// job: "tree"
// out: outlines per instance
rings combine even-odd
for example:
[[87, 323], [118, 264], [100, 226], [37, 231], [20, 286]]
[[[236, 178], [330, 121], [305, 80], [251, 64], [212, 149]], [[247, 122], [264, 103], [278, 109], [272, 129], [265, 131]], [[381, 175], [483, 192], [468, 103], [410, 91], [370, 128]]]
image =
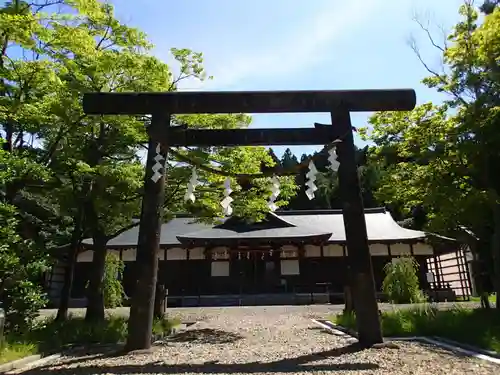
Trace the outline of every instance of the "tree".
[[268, 150], [271, 158], [277, 166], [281, 166], [281, 161], [276, 155], [273, 149], [271, 148], [268, 149]]
[[[87, 231], [94, 242], [94, 272], [89, 286], [87, 320], [104, 320], [103, 290], [102, 285], [106, 252], [105, 247], [108, 240], [117, 232], [130, 225], [132, 217], [138, 214], [142, 172], [142, 167], [137, 155], [141, 141], [145, 139], [143, 120], [131, 117], [121, 118], [111, 116], [102, 118], [84, 116], [81, 106], [81, 94], [90, 91], [129, 91], [166, 90], [171, 83], [171, 74], [167, 66], [146, 53], [151, 47], [144, 34], [119, 22], [114, 16], [112, 6], [95, 1], [66, 1], [77, 13], [70, 24], [64, 23], [64, 18], [54, 17], [49, 21], [49, 33], [35, 35], [42, 41], [52, 41], [40, 51], [56, 66], [60, 84], [52, 93], [50, 108], [58, 128], [53, 127], [44, 134], [44, 141], [50, 141], [60, 138], [66, 147], [54, 150], [58, 159], [51, 166], [61, 179], [72, 182], [66, 186], [73, 188], [73, 201], [69, 202], [68, 210], [80, 218], [77, 239]], [[74, 261], [77, 241], [73, 245], [68, 258], [70, 262]]]
[[[68, 257], [68, 274], [64, 297], [69, 297], [72, 265], [81, 239], [89, 234], [94, 242], [94, 267], [89, 286], [87, 320], [104, 319], [103, 286], [106, 243], [109, 239], [136, 224], [132, 219], [139, 213], [144, 171], [137, 154], [145, 142], [148, 118], [106, 116], [89, 118], [82, 113], [81, 96], [83, 92], [136, 91], [161, 91], [176, 90], [179, 81], [187, 77], [203, 78], [202, 55], [185, 49], [171, 49], [180, 65], [180, 74], [175, 78], [167, 65], [148, 54], [151, 46], [144, 34], [119, 22], [113, 15], [113, 6], [93, 0], [68, 0], [57, 2], [67, 6], [67, 11], [59, 13], [39, 13], [44, 6], [17, 1], [8, 3], [2, 14], [5, 45], [14, 45], [23, 51], [22, 57], [8, 56], [5, 48], [2, 70], [3, 104], [1, 118], [6, 140], [4, 150], [9, 154], [9, 168], [15, 167], [14, 160], [25, 163], [14, 169], [16, 175], [5, 183], [4, 196], [12, 204], [29, 183], [36, 183], [37, 193], [55, 205], [61, 217], [72, 217], [71, 242]], [[185, 159], [201, 158], [205, 166], [217, 161], [223, 173], [258, 173], [256, 166], [276, 163], [263, 147], [230, 149], [207, 149], [179, 150]], [[252, 188], [244, 191], [235, 186], [237, 199], [234, 205], [236, 214], [258, 220], [263, 217], [267, 209], [269, 178], [255, 179]], [[221, 183], [225, 177], [200, 171], [201, 186], [198, 190], [198, 200], [187, 208], [201, 217], [206, 212], [220, 216]], [[209, 128], [234, 128], [247, 126], [251, 119], [246, 115], [175, 116], [172, 123]], [[167, 187], [169, 211], [184, 208], [182, 194], [190, 169], [184, 165], [168, 165], [173, 178]], [[281, 205], [295, 192], [292, 179], [283, 178], [281, 199], [277, 203]], [[67, 298], [62, 298], [63, 304], [58, 315], [62, 320], [67, 314]], [[36, 141], [27, 145], [25, 141], [30, 134]], [[172, 163], [181, 160], [174, 157]]]
[[103, 287], [104, 305], [107, 308], [115, 308], [121, 306], [125, 294], [123, 285], [121, 281], [123, 276], [124, 266], [123, 260], [122, 262], [116, 254], [111, 253], [106, 255]]
[[[55, 2], [48, 1], [27, 3], [23, 1], [7, 1], [0, 10], [1, 57], [0, 62], [0, 133], [2, 148], [0, 158], [1, 171], [0, 186], [0, 217], [3, 229], [1, 236], [2, 256], [1, 295], [10, 319], [9, 323], [13, 328], [29, 327], [29, 321], [45, 302], [40, 282], [43, 278], [43, 272], [48, 264], [47, 246], [57, 245], [58, 241], [64, 241], [66, 221], [64, 217], [58, 217], [58, 212], [51, 199], [40, 194], [40, 190], [51, 187], [52, 178], [48, 164], [52, 156], [52, 147], [44, 149], [36, 142], [51, 125], [51, 116], [45, 112], [44, 98], [58, 82], [53, 65], [39, 56], [36, 51], [39, 46], [32, 37], [34, 33], [43, 32], [42, 15], [41, 10]], [[29, 60], [18, 50], [31, 49], [33, 58]]]
[[[430, 103], [419, 106], [413, 112], [377, 114], [369, 120], [374, 129], [369, 136], [377, 146], [374, 151], [379, 163], [387, 169], [378, 196], [388, 202], [403, 205], [408, 212], [415, 206], [421, 205], [426, 209], [428, 221], [425, 228], [452, 235], [460, 224], [469, 228], [492, 248], [488, 251], [482, 250], [482, 256], [493, 259], [496, 290], [500, 292], [500, 182], [496, 168], [500, 160], [498, 153], [500, 138], [497, 131], [499, 122], [499, 86], [498, 63], [500, 40], [500, 9], [495, 9], [486, 16], [482, 24], [478, 24], [478, 15], [471, 2], [467, 2], [459, 9], [462, 19], [448, 37], [447, 45], [441, 47], [431, 38], [431, 43], [441, 51], [445, 67], [440, 71], [434, 70], [422, 60], [417, 48], [415, 52], [431, 75], [422, 81], [429, 87], [448, 94], [448, 99], [441, 106], [435, 106]], [[428, 36], [432, 34], [421, 25]]]
[[297, 158], [290, 149], [291, 148], [287, 148], [282, 156], [281, 161], [281, 165], [286, 169], [292, 168], [296, 166], [299, 163]]
[[495, 8], [499, 6], [500, 4], [500, 0], [485, 0], [483, 4], [481, 5], [480, 9], [483, 13], [488, 14], [490, 14], [494, 12]]
[[[4, 41], [2, 73], [3, 102], [0, 112], [5, 138], [4, 150], [11, 154], [9, 167], [15, 172], [3, 190], [6, 201], [11, 204], [18, 204], [20, 194], [27, 192], [32, 196], [30, 202], [47, 201], [54, 209], [54, 214], [63, 221], [63, 238], [70, 241], [66, 281], [58, 317], [66, 318], [74, 262], [81, 239], [89, 235], [94, 241], [94, 272], [89, 287], [89, 306], [86, 317], [91, 321], [104, 318], [103, 288], [105, 245], [110, 238], [138, 223], [131, 220], [139, 213], [144, 170], [137, 153], [145, 147], [147, 118], [106, 116], [89, 118], [82, 113], [81, 93], [101, 91], [159, 91], [176, 90], [180, 80], [189, 77], [203, 78], [202, 55], [186, 49], [171, 49], [180, 66], [179, 76], [175, 77], [169, 66], [149, 55], [152, 46], [142, 32], [119, 22], [113, 15], [113, 6], [94, 0], [61, 0], [37, 4], [15, 1], [7, 3], [1, 18]], [[222, 150], [210, 148], [206, 150], [182, 150], [183, 156], [196, 157], [201, 153], [204, 164], [210, 164], [209, 159], [220, 159], [226, 163], [222, 170], [232, 170], [231, 163], [238, 163], [245, 173], [252, 164], [272, 163], [263, 148]], [[251, 119], [243, 115], [177, 116], [172, 120], [176, 124], [218, 128], [247, 126]], [[190, 171], [185, 165], [169, 165], [169, 174], [173, 177], [166, 188], [168, 209], [165, 213], [184, 211], [183, 190]], [[207, 210], [220, 213], [220, 177], [202, 176], [205, 180], [198, 203], [187, 207], [198, 215]], [[235, 208], [243, 214], [262, 215], [267, 195], [254, 193], [244, 195]], [[40, 13], [54, 4], [66, 5], [60, 12]], [[283, 197], [294, 188], [284, 180]], [[17, 48], [16, 53], [9, 55], [10, 47]], [[261, 188], [269, 182], [261, 178]], [[52, 227], [52, 241], [56, 232]]]
[[[38, 282], [48, 264], [48, 258], [33, 240], [24, 238], [18, 234], [30, 229], [21, 221], [16, 208], [2, 200], [0, 204], [0, 301], [6, 312], [6, 328], [11, 331], [24, 331], [29, 330], [40, 308], [45, 305], [46, 299], [42, 289]], [[0, 152], [0, 166], [22, 165], [22, 160], [1, 149]], [[11, 168], [0, 168], [0, 186], [4, 187], [15, 179]]]

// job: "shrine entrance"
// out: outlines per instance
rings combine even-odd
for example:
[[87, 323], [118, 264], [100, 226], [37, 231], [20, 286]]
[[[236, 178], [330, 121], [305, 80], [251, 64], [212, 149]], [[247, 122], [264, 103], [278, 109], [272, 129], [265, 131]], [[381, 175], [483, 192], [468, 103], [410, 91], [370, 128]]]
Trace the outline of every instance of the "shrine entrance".
[[[343, 204], [343, 213], [354, 306], [357, 317], [359, 344], [368, 347], [383, 341], [380, 324], [363, 207], [358, 178], [350, 112], [413, 110], [417, 99], [413, 89], [397, 90], [295, 91], [245, 92], [177, 92], [155, 93], [90, 93], [84, 95], [83, 106], [85, 113], [99, 115], [151, 115], [151, 121], [148, 127], [149, 138], [143, 201], [136, 262], [138, 280], [132, 300], [129, 322], [129, 334], [126, 346], [128, 350], [150, 348], [153, 319], [153, 307], [158, 265], [158, 253], [165, 186], [165, 163], [170, 147], [209, 146], [323, 145], [338, 141], [339, 183]], [[210, 130], [171, 126], [171, 116], [175, 114], [226, 113], [295, 113], [299, 112], [326, 112], [331, 114], [332, 125], [315, 124], [314, 128], [264, 129], [218, 129]], [[260, 263], [254, 262], [254, 274], [261, 272]]]
[[240, 295], [247, 294], [269, 294], [281, 292], [280, 287], [280, 277], [279, 260], [274, 253], [270, 255], [268, 251], [249, 251], [245, 253], [241, 252], [231, 254], [231, 272], [235, 280], [238, 280]]

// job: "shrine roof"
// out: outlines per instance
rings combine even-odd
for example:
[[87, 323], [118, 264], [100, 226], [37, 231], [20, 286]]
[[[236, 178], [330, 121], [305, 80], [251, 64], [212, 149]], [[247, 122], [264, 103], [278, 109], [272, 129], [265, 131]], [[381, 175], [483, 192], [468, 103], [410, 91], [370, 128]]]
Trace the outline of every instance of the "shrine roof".
[[[190, 239], [203, 240], [246, 239], [258, 238], [295, 240], [307, 243], [308, 239], [324, 239], [324, 243], [345, 243], [345, 234], [342, 210], [292, 210], [290, 211], [278, 211], [272, 214], [272, 219], [264, 223], [246, 224], [234, 218], [229, 218], [222, 224], [212, 225], [196, 221], [193, 217], [185, 215], [179, 215], [167, 223], [163, 224], [160, 239], [160, 247], [172, 247], [181, 245], [180, 239], [184, 242]], [[396, 223], [389, 212], [382, 208], [364, 209], [369, 242], [373, 243], [416, 242], [421, 241], [430, 236], [437, 236], [425, 232], [403, 228]], [[108, 242], [108, 248], [118, 248], [133, 247], [137, 246], [139, 227], [137, 226], [119, 235]], [[92, 239], [85, 239], [82, 245], [92, 247]]]
[[305, 225], [296, 225], [288, 221], [274, 213], [268, 213], [262, 222], [249, 223], [243, 219], [235, 217], [230, 217], [224, 222], [204, 230], [178, 235], [177, 240], [184, 245], [201, 246], [209, 244], [216, 246], [220, 246], [238, 244], [267, 244], [272, 243], [276, 244], [294, 242], [325, 243], [333, 233], [322, 228], [316, 228]]

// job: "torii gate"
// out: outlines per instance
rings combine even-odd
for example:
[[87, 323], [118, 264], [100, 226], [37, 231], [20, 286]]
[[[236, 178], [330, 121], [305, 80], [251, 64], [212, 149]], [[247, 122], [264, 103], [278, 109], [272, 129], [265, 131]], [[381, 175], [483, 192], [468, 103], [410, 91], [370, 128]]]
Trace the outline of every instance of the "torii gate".
[[[169, 147], [196, 146], [290, 145], [323, 145], [339, 138], [343, 141], [337, 145], [339, 163], [339, 185], [343, 202], [343, 214], [348, 252], [348, 260], [352, 274], [353, 300], [357, 318], [359, 342], [362, 346], [368, 347], [383, 341], [381, 330], [363, 206], [358, 179], [350, 112], [391, 111], [412, 110], [416, 104], [416, 93], [411, 88], [391, 90], [301, 91], [213, 92], [120, 93], [89, 93], [84, 95], [83, 106], [85, 113], [99, 115], [152, 115], [151, 123], [148, 129], [149, 143], [137, 254], [138, 281], [130, 312], [127, 350], [146, 349], [150, 347], [157, 271], [162, 208], [166, 175], [164, 165]], [[207, 130], [170, 126], [171, 116], [175, 114], [254, 113], [295, 113], [300, 112], [330, 112], [333, 126], [316, 124], [314, 128], [264, 129], [241, 129]]]

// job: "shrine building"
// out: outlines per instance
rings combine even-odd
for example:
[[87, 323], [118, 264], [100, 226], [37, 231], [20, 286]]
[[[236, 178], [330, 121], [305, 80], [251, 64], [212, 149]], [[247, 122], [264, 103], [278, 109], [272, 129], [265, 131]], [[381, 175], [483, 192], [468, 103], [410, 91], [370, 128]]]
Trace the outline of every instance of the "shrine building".
[[[163, 225], [160, 240], [158, 282], [164, 285], [168, 291], [168, 306], [181, 306], [260, 305], [272, 304], [342, 303], [344, 287], [348, 279], [347, 257], [349, 250], [345, 245], [346, 241], [342, 210], [302, 210], [269, 212], [263, 222], [249, 223], [236, 217], [230, 217], [220, 224], [210, 225], [198, 222], [191, 216], [179, 215]], [[420, 285], [423, 290], [445, 283], [445, 272], [438, 266], [440, 257], [451, 254], [466, 268], [456, 271], [456, 279], [450, 280], [459, 295], [470, 295], [470, 278], [460, 245], [454, 240], [425, 232], [403, 228], [396, 223], [389, 212], [382, 208], [364, 209], [376, 288], [380, 292], [384, 275], [383, 268], [392, 258], [407, 254], [412, 255], [418, 261]], [[135, 282], [134, 269], [139, 228], [138, 226], [121, 234], [108, 242], [108, 251], [113, 252], [126, 264], [122, 282], [127, 296], [131, 296]], [[78, 256], [72, 292], [72, 306], [85, 299], [85, 288], [92, 265], [92, 239], [86, 239]], [[50, 280], [50, 293], [52, 300], [56, 300], [62, 286], [61, 265], [53, 270]]]

